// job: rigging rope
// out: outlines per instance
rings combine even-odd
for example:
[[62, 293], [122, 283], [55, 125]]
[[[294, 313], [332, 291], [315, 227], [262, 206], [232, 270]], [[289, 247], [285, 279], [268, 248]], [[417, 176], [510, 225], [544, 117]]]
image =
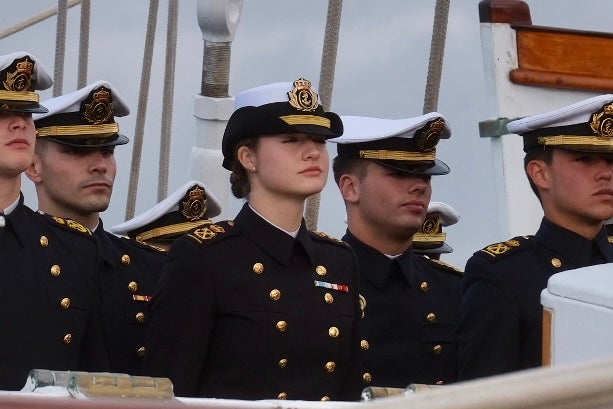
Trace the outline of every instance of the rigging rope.
[[90, 0], [83, 0], [81, 6], [81, 15], [79, 45], [79, 58], [78, 69], [77, 88], [79, 89], [84, 87], [87, 83], [87, 74], [89, 50], [90, 17], [91, 4]]
[[[25, 29], [33, 25], [57, 14], [58, 10], [58, 7], [53, 7], [39, 14], [13, 26], [0, 32], [0, 40]], [[70, 0], [68, 3], [68, 8], [72, 7], [81, 3], [81, 0]]]
[[172, 125], [173, 103], [175, 72], [177, 33], [178, 9], [178, 0], [169, 0], [167, 31], [165, 76], [164, 77], [163, 104], [159, 162], [158, 185], [158, 202], [167, 197], [171, 132]]
[[159, 0], [150, 0], [150, 4], [142, 68], [141, 80], [136, 122], [134, 137], [134, 144], [132, 154], [132, 159], [125, 218], [130, 220], [134, 215], [139, 173], [145, 122], [153, 55], [153, 50], [157, 20], [157, 14], [159, 6]]
[[424, 98], [423, 113], [429, 113], [437, 110], [440, 86], [442, 74], [443, 61], [449, 13], [450, 0], [437, 0], [435, 8], [433, 26], [428, 72]]
[[55, 52], [54, 76], [53, 93], [53, 97], [56, 97], [62, 94], [63, 82], [65, 52], [66, 34], [66, 25], [68, 4], [67, 0], [58, 0], [57, 15], [56, 43]]
[[[319, 93], [322, 104], [325, 110], [330, 109], [333, 88], [340, 26], [340, 22], [342, 11], [342, 0], [329, 0], [323, 46], [320, 73]], [[305, 224], [308, 229], [313, 230], [317, 229], [320, 199], [320, 194], [318, 193], [307, 198], [305, 209]]]

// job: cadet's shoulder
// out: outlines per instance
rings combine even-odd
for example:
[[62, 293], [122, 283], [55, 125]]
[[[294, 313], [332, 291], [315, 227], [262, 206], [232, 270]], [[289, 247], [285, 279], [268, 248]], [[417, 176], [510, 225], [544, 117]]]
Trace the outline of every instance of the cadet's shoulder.
[[514, 238], [501, 242], [491, 244], [476, 252], [475, 252], [473, 257], [477, 257], [488, 261], [494, 263], [504, 260], [508, 260], [519, 255], [525, 255], [527, 251], [531, 250], [535, 246], [534, 236], [516, 236]]
[[455, 266], [452, 265], [438, 259], [431, 258], [426, 255], [417, 255], [418, 258], [424, 261], [424, 263], [437, 270], [446, 272], [461, 276], [463, 275], [463, 271]]
[[58, 228], [64, 231], [83, 236], [88, 237], [92, 237], [92, 232], [87, 228], [78, 222], [74, 220], [68, 218], [64, 218], [50, 215], [40, 211], [37, 211], [40, 218], [50, 225]]
[[318, 231], [309, 231], [310, 236], [314, 239], [318, 241], [327, 243], [345, 248], [350, 250], [350, 246], [345, 242], [324, 232]]
[[227, 221], [214, 222], [216, 223], [210, 222], [193, 229], [185, 234], [184, 239], [201, 246], [209, 246], [236, 235], [238, 231], [233, 220], [225, 220]]

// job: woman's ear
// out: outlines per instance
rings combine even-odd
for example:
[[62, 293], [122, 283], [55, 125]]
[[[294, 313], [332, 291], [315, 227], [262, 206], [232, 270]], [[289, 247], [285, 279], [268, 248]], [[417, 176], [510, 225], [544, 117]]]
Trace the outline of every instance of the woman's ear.
[[255, 155], [253, 151], [249, 147], [242, 145], [237, 150], [237, 159], [241, 164], [247, 171], [254, 171], [257, 169], [257, 165]]

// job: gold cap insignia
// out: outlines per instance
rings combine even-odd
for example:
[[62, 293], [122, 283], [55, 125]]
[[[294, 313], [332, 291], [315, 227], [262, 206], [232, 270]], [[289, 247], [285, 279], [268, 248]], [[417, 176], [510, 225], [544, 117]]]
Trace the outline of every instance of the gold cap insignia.
[[422, 226], [422, 232], [425, 234], [434, 234], [442, 231], [440, 218], [438, 212], [434, 212], [432, 213], [428, 213], [424, 222]]
[[440, 140], [444, 127], [445, 121], [441, 118], [436, 118], [438, 119], [428, 122], [421, 130], [417, 131], [417, 137], [416, 139], [417, 147], [423, 152], [433, 151]]
[[196, 186], [188, 192], [188, 199], [182, 202], [182, 207], [181, 214], [186, 218], [191, 221], [198, 220], [203, 217], [207, 210], [207, 200], [205, 196], [205, 190], [199, 187], [200, 186]]
[[312, 90], [310, 81], [302, 78], [294, 81], [294, 89], [288, 93], [290, 106], [302, 111], [314, 111], [319, 106], [318, 101], [318, 94]]
[[90, 124], [94, 124], [96, 125], [104, 123], [110, 119], [113, 115], [113, 106], [111, 92], [107, 87], [100, 87], [91, 93], [87, 100], [84, 101], [82, 105], [82, 115]]
[[33, 72], [34, 66], [34, 62], [30, 61], [28, 56], [27, 56], [20, 60], [16, 60], [16, 67], [15, 71], [11, 73], [7, 72], [6, 79], [3, 83], [4, 88], [8, 91], [17, 91], [15, 92], [25, 91], [29, 89], [32, 83]]
[[613, 102], [606, 105], [599, 111], [593, 114], [591, 119], [590, 126], [594, 133], [599, 137], [613, 137]]

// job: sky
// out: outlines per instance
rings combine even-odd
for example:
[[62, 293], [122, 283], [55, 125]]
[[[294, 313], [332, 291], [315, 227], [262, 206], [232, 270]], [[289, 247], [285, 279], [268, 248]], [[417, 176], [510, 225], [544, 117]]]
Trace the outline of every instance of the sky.
[[[478, 0], [451, 0], [451, 4], [438, 111], [444, 114], [452, 127], [452, 137], [439, 143], [436, 155], [451, 167], [450, 175], [433, 177], [433, 200], [442, 201], [454, 207], [460, 214], [460, 222], [445, 229], [453, 252], [442, 259], [461, 268], [472, 253], [490, 243], [507, 240], [492, 221], [499, 217], [493, 194], [495, 189], [489, 140], [478, 138], [478, 122], [488, 120], [481, 51]], [[420, 115], [422, 111], [430, 48], [435, 0], [346, 0], [343, 5], [331, 109], [342, 115], [356, 115], [395, 119]], [[318, 86], [323, 39], [328, 2], [321, 0], [244, 0], [241, 16], [232, 46], [229, 89], [232, 95], [253, 86], [305, 77]], [[131, 116], [117, 119], [122, 133], [131, 138], [134, 133], [149, 3], [143, 0], [92, 0], [88, 82], [104, 79], [111, 82], [131, 108]], [[189, 160], [196, 130], [192, 97], [200, 91], [203, 47], [202, 36], [196, 17], [196, 0], [180, 0], [169, 182], [169, 193], [190, 179]], [[157, 203], [157, 193], [162, 93], [165, 81], [164, 63], [168, 1], [161, 1], [159, 6], [155, 48], [136, 209], [137, 215]], [[613, 3], [600, 0], [565, 1], [553, 0], [528, 0], [533, 24], [596, 31], [613, 31]], [[24, 49], [31, 52], [53, 73], [56, 21], [54, 17], [0, 41], [0, 55]], [[116, 149], [118, 171], [111, 206], [101, 215], [106, 227], [124, 221], [132, 150], [131, 143]], [[344, 209], [336, 185], [330, 179], [321, 196], [318, 229], [339, 237], [345, 232]], [[69, 9], [63, 92], [76, 90], [80, 6]], [[30, 0], [12, 8], [11, 13], [0, 13], [1, 31], [56, 5], [53, 0]], [[35, 192], [30, 181], [24, 178], [23, 187], [26, 203], [36, 209]], [[53, 96], [49, 90], [41, 92], [43, 100]], [[330, 146], [330, 155], [334, 157], [335, 147]]]

